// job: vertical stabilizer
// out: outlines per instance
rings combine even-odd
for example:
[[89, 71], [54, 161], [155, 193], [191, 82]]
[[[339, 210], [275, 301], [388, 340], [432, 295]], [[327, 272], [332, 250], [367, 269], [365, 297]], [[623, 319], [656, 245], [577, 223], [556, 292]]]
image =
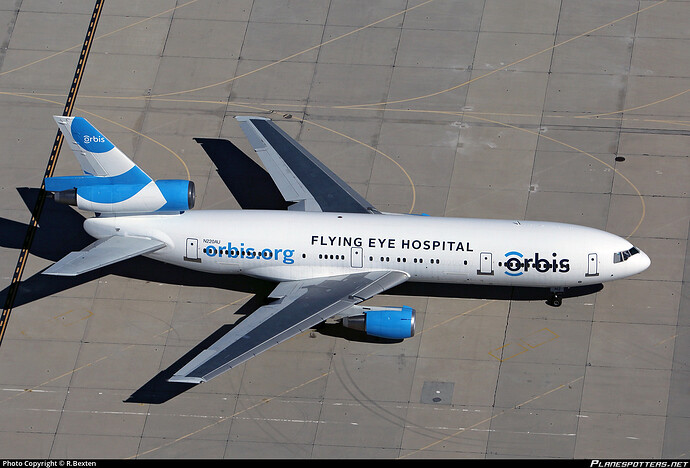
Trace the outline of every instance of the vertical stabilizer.
[[137, 166], [121, 151], [85, 119], [80, 117], [53, 116], [56, 122], [77, 159], [85, 175], [101, 177], [118, 177], [121, 183], [149, 183], [152, 179]]

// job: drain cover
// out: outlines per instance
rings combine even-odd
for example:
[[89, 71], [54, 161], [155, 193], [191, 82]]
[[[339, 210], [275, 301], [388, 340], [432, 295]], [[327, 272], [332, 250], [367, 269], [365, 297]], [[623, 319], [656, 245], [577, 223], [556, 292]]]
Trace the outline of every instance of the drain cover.
[[428, 404], [450, 405], [452, 402], [454, 383], [450, 382], [424, 382], [422, 390], [421, 403]]

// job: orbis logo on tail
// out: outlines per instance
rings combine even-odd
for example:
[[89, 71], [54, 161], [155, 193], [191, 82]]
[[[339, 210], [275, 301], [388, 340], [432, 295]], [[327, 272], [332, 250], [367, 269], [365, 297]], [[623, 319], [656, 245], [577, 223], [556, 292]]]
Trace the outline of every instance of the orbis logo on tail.
[[93, 135], [95, 136], [84, 135], [83, 138], [83, 142], [84, 144], [97, 143], [105, 143], [106, 141], [105, 137], [101, 135]]
[[71, 123], [70, 130], [75, 142], [88, 151], [95, 153], [104, 153], [114, 148], [114, 145], [108, 140], [94, 127], [86, 120], [80, 117], [75, 117]]
[[508, 271], [503, 272], [507, 275], [512, 276], [519, 276], [531, 270], [540, 273], [545, 273], [549, 272], [558, 273], [566, 273], [570, 270], [569, 259], [557, 259], [557, 253], [552, 253], [552, 259], [541, 258], [539, 253], [535, 253], [532, 258], [525, 257], [522, 253], [515, 251], [510, 251], [505, 254], [506, 259], [504, 265]]

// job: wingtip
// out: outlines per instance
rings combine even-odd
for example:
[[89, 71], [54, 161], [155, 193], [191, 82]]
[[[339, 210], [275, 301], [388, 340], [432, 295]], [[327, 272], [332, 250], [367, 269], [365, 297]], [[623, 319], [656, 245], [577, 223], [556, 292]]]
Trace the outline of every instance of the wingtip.
[[268, 121], [272, 120], [270, 118], [255, 116], [235, 116], [235, 119], [239, 121], [259, 120], [264, 120]]
[[178, 383], [199, 384], [205, 382], [205, 380], [201, 378], [196, 377], [192, 377], [181, 375], [174, 375], [168, 379], [167, 378], [168, 382], [174, 383]]

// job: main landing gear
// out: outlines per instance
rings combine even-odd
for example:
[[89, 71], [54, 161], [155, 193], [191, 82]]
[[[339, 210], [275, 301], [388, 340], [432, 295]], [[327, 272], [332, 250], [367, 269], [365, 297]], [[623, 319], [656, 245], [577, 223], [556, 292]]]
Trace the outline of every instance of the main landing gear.
[[562, 303], [562, 294], [564, 290], [564, 288], [552, 288], [550, 289], [551, 293], [551, 297], [547, 302], [548, 304], [554, 307], [560, 307]]

